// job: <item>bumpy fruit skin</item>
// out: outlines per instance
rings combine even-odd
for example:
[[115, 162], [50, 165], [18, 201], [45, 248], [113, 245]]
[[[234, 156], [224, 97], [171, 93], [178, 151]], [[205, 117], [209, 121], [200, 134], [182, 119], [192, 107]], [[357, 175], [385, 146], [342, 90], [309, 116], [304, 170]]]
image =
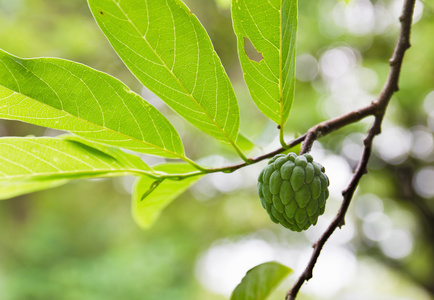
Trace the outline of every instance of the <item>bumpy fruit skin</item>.
[[257, 188], [262, 205], [265, 208], [273, 222], [278, 223], [291, 230], [299, 232], [308, 229], [311, 225], [315, 225], [319, 216], [324, 213], [326, 200], [329, 195], [328, 187], [329, 185], [329, 180], [322, 165], [314, 161], [310, 154], [305, 154], [298, 156], [294, 153], [290, 153], [286, 155], [280, 154], [273, 157], [259, 175]]

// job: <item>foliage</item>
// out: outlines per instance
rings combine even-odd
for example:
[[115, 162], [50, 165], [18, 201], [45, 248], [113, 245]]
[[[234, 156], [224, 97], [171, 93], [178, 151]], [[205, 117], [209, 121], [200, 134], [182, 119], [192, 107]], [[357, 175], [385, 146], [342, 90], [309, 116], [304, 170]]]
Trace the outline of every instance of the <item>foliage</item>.
[[[1, 50], [0, 97], [2, 103], [0, 117], [71, 132], [86, 139], [82, 140], [75, 137], [57, 138], [1, 138], [2, 159], [1, 199], [63, 184], [70, 179], [115, 176], [131, 174], [138, 176], [132, 203], [134, 218], [141, 227], [149, 227], [164, 208], [204, 174], [218, 171], [200, 166], [185, 155], [181, 139], [173, 126], [160, 112], [113, 77], [80, 64], [60, 59], [49, 58], [21, 59]], [[119, 56], [139, 80], [191, 124], [215, 138], [231, 145], [246, 164], [250, 162], [237, 144], [239, 129], [239, 109], [233, 88], [207, 33], [194, 14], [179, 0], [155, 1], [126, 1], [120, 2], [89, 0], [89, 6], [98, 24]], [[296, 1], [268, 3], [271, 14], [267, 18], [275, 25], [270, 29], [260, 20], [262, 9], [252, 2], [236, 6], [237, 0], [234, 4], [234, 22], [239, 26], [250, 18], [251, 9], [256, 16], [242, 27], [244, 31], [255, 26], [259, 32], [245, 33], [236, 29], [240, 39], [249, 38], [262, 49], [261, 40], [271, 42], [264, 50], [265, 61], [259, 63], [261, 76], [273, 83], [272, 87], [259, 86], [249, 79], [256, 77], [247, 57], [242, 62], [252, 94], [260, 97], [265, 91], [271, 93], [267, 100], [253, 97], [261, 109], [281, 127], [281, 144], [285, 146], [283, 128], [288, 116], [294, 92], [295, 36], [297, 21]], [[184, 160], [190, 165], [163, 164], [150, 168], [137, 157], [123, 152], [118, 148], [110, 148], [104, 145], [117, 147], [153, 155]], [[239, 54], [244, 48], [241, 42]], [[12, 157], [6, 154], [13, 151]]]
[[269, 294], [270, 294], [271, 290], [277, 286], [283, 278], [287, 276], [292, 270], [276, 262], [268, 262], [257, 266], [248, 271], [246, 275], [243, 279], [241, 283], [237, 286], [231, 296], [230, 300], [245, 300], [266, 299]]
[[[71, 61], [51, 58], [23, 59], [2, 51], [0, 74], [1, 117], [70, 132], [76, 135], [52, 137], [1, 137], [0, 154], [2, 158], [0, 184], [1, 199], [65, 184], [73, 179], [132, 175], [137, 177], [132, 200], [132, 212], [137, 224], [146, 228], [153, 224], [163, 209], [167, 208], [161, 222], [149, 232], [135, 234], [154, 237], [155, 245], [132, 243], [135, 250], [117, 247], [118, 254], [108, 251], [105, 256], [91, 264], [84, 262], [76, 267], [88, 274], [101, 267], [107, 267], [128, 273], [119, 253], [137, 253], [137, 263], [156, 277], [164, 277], [172, 289], [163, 291], [151, 283], [147, 299], [191, 299], [186, 289], [196, 289], [183, 280], [175, 281], [191, 271], [192, 260], [199, 250], [195, 236], [206, 245], [226, 232], [244, 233], [270, 225], [259, 215], [244, 224], [224, 221], [224, 213], [218, 209], [198, 209], [190, 200], [192, 193], [186, 194], [182, 202], [170, 203], [203, 176], [202, 184], [212, 173], [231, 172], [258, 162], [275, 154], [269, 151], [272, 138], [277, 136], [283, 153], [288, 146], [299, 146], [288, 141], [292, 136], [331, 116], [315, 106], [324, 107], [320, 80], [309, 82], [297, 81], [297, 94], [294, 102], [295, 70], [295, 34], [298, 17], [305, 20], [305, 25], [299, 28], [298, 52], [324, 53], [332, 38], [318, 32], [316, 3], [300, 3], [300, 15], [296, 11], [297, 1], [270, 1], [260, 6], [254, 1], [234, 1], [232, 6], [233, 22], [243, 74], [251, 97], [265, 117], [246, 101], [247, 91], [237, 84], [237, 70], [228, 61], [230, 56], [219, 38], [230, 38], [218, 24], [216, 30], [210, 30], [212, 18], [198, 8], [215, 2], [196, 3], [197, 13], [212, 37], [215, 46], [194, 14], [180, 1], [124, 1], [118, 2], [89, 0], [89, 5], [99, 26], [119, 56], [137, 79], [190, 124], [181, 122], [171, 110], [139, 96], [140, 86], [109, 50], [96, 32], [94, 24], [79, 18], [69, 27], [58, 20], [59, 34], [53, 35], [25, 34], [27, 41], [35, 50], [27, 52], [13, 45], [23, 35], [10, 33], [0, 46], [22, 56], [59, 55], [38, 40], [73, 37], [65, 56], [88, 64], [122, 78], [132, 89], [110, 75]], [[48, 214], [54, 208], [64, 217], [77, 206], [83, 210], [82, 220], [90, 220], [83, 228], [97, 236], [101, 234], [92, 229], [105, 224], [114, 231], [105, 240], [116, 239], [123, 240], [120, 227], [133, 231], [132, 227], [109, 222], [110, 207], [120, 207], [112, 201], [116, 196], [109, 182], [74, 183], [52, 191], [66, 204], [36, 204], [46, 209], [38, 215], [48, 218], [40, 229], [58, 224]], [[414, 124], [414, 117], [403, 113], [408, 110], [416, 111], [418, 106], [405, 99], [422, 99], [427, 93], [430, 80], [426, 77], [426, 83], [416, 82], [419, 70], [412, 65], [404, 73], [399, 96], [392, 117], [407, 125]], [[391, 53], [391, 34], [375, 38], [372, 48], [367, 47], [369, 37], [338, 36], [335, 41], [348, 43], [362, 52], [366, 64], [384, 78], [386, 73], [385, 63]], [[343, 139], [350, 134], [367, 131], [363, 123], [342, 129], [341, 133], [321, 139], [322, 144], [331, 151], [339, 152]], [[82, 294], [78, 291], [64, 297], [87, 299], [107, 299], [115, 294], [92, 292], [92, 283], [86, 288], [83, 282], [93, 282], [77, 274], [70, 276], [71, 281], [83, 287]], [[11, 121], [5, 123], [10, 135], [27, 135], [26, 128], [41, 133], [40, 129]], [[170, 272], [163, 270], [185, 259], [169, 250], [175, 243], [180, 251], [189, 254], [189, 261]], [[85, 191], [77, 198], [92, 200], [82, 205], [72, 202], [76, 185]], [[179, 161], [156, 164], [144, 153]], [[52, 232], [52, 237], [66, 248], [74, 247], [57, 232]], [[29, 205], [27, 195], [16, 199], [17, 204], [2, 202], [2, 206]], [[84, 44], [77, 40], [78, 33], [88, 31], [90, 36]], [[56, 297], [56, 292], [41, 289], [38, 297]], [[124, 292], [138, 295], [129, 297], [140, 299], [140, 288], [130, 288]], [[209, 154], [225, 156], [223, 164], [210, 159]], [[256, 62], [247, 49], [250, 42], [259, 58]], [[376, 192], [374, 184], [362, 185], [360, 190]], [[115, 285], [95, 281], [94, 286], [105, 286], [108, 292]], [[169, 227], [192, 232], [180, 235], [167, 229]], [[160, 265], [153, 263], [151, 257], [167, 257]], [[60, 0], [56, 5], [73, 8], [75, 4]], [[29, 272], [10, 278], [34, 278]], [[235, 214], [243, 221], [245, 207]], [[416, 42], [423, 38], [421, 27], [416, 34]], [[390, 197], [391, 188], [377, 192]], [[231, 198], [232, 210], [241, 200]], [[214, 6], [213, 10], [224, 18], [226, 14]], [[431, 63], [422, 66], [429, 75]], [[232, 196], [215, 195], [215, 200]], [[99, 202], [94, 195], [99, 195], [105, 202]], [[94, 191], [86, 189], [91, 184], [96, 187]], [[67, 270], [69, 266], [63, 265], [57, 270]], [[77, 8], [75, 16], [85, 13]], [[102, 245], [100, 251], [113, 248]], [[21, 249], [25, 257], [32, 256]], [[410, 51], [409, 61], [415, 60]], [[60, 253], [55, 260], [63, 260]], [[234, 81], [231, 85], [227, 72]], [[98, 253], [95, 248], [88, 253]], [[262, 159], [250, 159], [256, 155]], [[384, 41], [385, 47], [377, 46]]]
[[[151, 177], [151, 181], [145, 178], [139, 180], [133, 202], [135, 219], [143, 226], [150, 224], [161, 209], [195, 181], [186, 178], [216, 171], [199, 166], [185, 155], [182, 143], [176, 130], [161, 113], [116, 79], [83, 65], [64, 60], [50, 58], [20, 59], [1, 50], [0, 57], [3, 71], [0, 75], [0, 95], [3, 105], [0, 111], [0, 117], [68, 131], [87, 139], [86, 146], [101, 149], [98, 142], [139, 152], [184, 160], [195, 168], [185, 172], [186, 167], [168, 164], [161, 168], [152, 169], [145, 165], [137, 171], [130, 171], [118, 166], [119, 172], [107, 172], [105, 167], [89, 162], [88, 166], [96, 176], [134, 173]], [[98, 24], [121, 58], [139, 80], [189, 122], [219, 140], [231, 144], [243, 160], [249, 161], [236, 143], [239, 129], [239, 109], [231, 84], [204, 28], [182, 1], [174, 0], [164, 2], [152, 1], [128, 1], [120, 3], [106, 1], [90, 0], [89, 5]], [[271, 118], [280, 126], [283, 146], [283, 127], [288, 116], [294, 89], [294, 57], [297, 8], [293, 3], [269, 3], [272, 15], [268, 18], [277, 24], [271, 29], [257, 27], [263, 40], [270, 40], [261, 32], [266, 29], [278, 43], [273, 45], [272, 53], [264, 52], [266, 59], [260, 65], [274, 72], [262, 75], [267, 80], [273, 80], [277, 92], [267, 100], [262, 100], [259, 105], [266, 105]], [[68, 153], [68, 141], [58, 146], [56, 139], [39, 141], [35, 138], [36, 147], [47, 147], [54, 152], [44, 153], [30, 145], [21, 146], [22, 138], [5, 140], [3, 150], [10, 151], [6, 146], [15, 147], [30, 158], [23, 160], [18, 156], [4, 166], [3, 185], [20, 185], [29, 178], [36, 180], [42, 175], [44, 181], [81, 177], [93, 177], [80, 166], [75, 166], [76, 161], [83, 164], [89, 153]], [[234, 21], [240, 24], [249, 19], [249, 12], [253, 8], [260, 17], [261, 8], [252, 2], [239, 6], [234, 5]], [[77, 175], [67, 173], [64, 166], [51, 165], [47, 160], [46, 154], [55, 162], [60, 161], [75, 170]], [[154, 197], [164, 200], [165, 205], [149, 205]], [[184, 181], [178, 184], [163, 182], [166, 177]], [[264, 22], [253, 19], [246, 29]], [[33, 167], [33, 159], [43, 162], [45, 166]], [[246, 67], [245, 74], [251, 77], [252, 71]], [[257, 95], [257, 87], [252, 87], [251, 94]], [[161, 21], [168, 26], [157, 26]], [[239, 44], [241, 54], [244, 45]], [[269, 87], [260, 87], [264, 92]], [[275, 30], [281, 26], [286, 30]], [[115, 164], [104, 160], [104, 164]], [[253, 42], [261, 41], [258, 36]], [[29, 192], [36, 189], [31, 185]]]

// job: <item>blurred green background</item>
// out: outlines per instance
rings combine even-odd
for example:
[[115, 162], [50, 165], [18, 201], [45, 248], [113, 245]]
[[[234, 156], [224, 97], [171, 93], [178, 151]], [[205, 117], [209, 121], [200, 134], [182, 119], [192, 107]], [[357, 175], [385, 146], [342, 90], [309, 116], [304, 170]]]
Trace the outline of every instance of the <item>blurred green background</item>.
[[[370, 118], [322, 139], [314, 145], [312, 154], [325, 166], [331, 180], [331, 194], [325, 214], [316, 226], [303, 233], [293, 233], [271, 222], [261, 206], [256, 193], [256, 178], [265, 162], [228, 174], [214, 174], [205, 177], [166, 209], [154, 227], [147, 231], [140, 230], [130, 217], [130, 195], [133, 178], [76, 181], [61, 187], [0, 202], [0, 300], [78, 299], [85, 300], [112, 299], [142, 299], [215, 300], [226, 299], [248, 269], [264, 261], [278, 260], [296, 271], [269, 299], [283, 299], [285, 292], [304, 267], [311, 253], [311, 245], [321, 234], [337, 211], [341, 200], [340, 192], [348, 183], [361, 154], [363, 136], [372, 122]], [[315, 269], [313, 279], [303, 286], [299, 299], [387, 299], [434, 300], [434, 41], [432, 37], [434, 26], [434, 3], [417, 0], [411, 48], [405, 56], [399, 91], [393, 98], [384, 121], [383, 134], [377, 138], [369, 172], [363, 179], [348, 213], [346, 226], [336, 232], [326, 245]], [[300, 1], [300, 8], [297, 54], [297, 78], [296, 97], [287, 127], [288, 138], [303, 133], [314, 124], [366, 105], [375, 99], [385, 81], [389, 69], [388, 64], [399, 30], [398, 18], [403, 0], [351, 0], [348, 6], [341, 0]], [[93, 20], [85, 0], [0, 0], [0, 48], [20, 57], [55, 56], [84, 63], [121, 79], [167, 115], [181, 134], [189, 156], [214, 165], [225, 165], [236, 161], [233, 151], [201, 133], [175, 115], [132, 76], [113, 51]], [[187, 4], [206, 27], [235, 87], [240, 106], [242, 131], [267, 151], [278, 147], [278, 130], [255, 107], [244, 84], [236, 53], [236, 42], [231, 25], [229, 0], [188, 0]], [[1, 136], [56, 135], [60, 132], [13, 121], [0, 121]], [[150, 164], [162, 162], [159, 158], [143, 157]]]

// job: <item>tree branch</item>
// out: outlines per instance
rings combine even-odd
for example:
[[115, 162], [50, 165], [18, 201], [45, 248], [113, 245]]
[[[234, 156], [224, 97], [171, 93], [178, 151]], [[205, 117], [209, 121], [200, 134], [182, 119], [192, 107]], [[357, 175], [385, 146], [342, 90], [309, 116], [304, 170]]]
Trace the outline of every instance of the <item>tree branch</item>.
[[377, 107], [374, 103], [370, 105], [350, 112], [346, 114], [320, 123], [309, 129], [307, 133], [295, 139], [288, 143], [286, 148], [282, 147], [275, 150], [269, 153], [250, 159], [249, 164], [245, 163], [246, 162], [226, 167], [206, 169], [204, 173], [225, 172], [232, 172], [248, 165], [270, 158], [287, 150], [307, 140], [310, 134], [311, 135], [315, 136], [315, 139], [325, 136], [332, 132], [351, 124], [355, 123], [369, 116], [376, 116]]
[[303, 142], [303, 148], [301, 153], [305, 153], [309, 151], [313, 142], [317, 139], [346, 126], [357, 122], [369, 116], [376, 116], [377, 104], [373, 103], [370, 105], [362, 108], [332, 119], [319, 123], [308, 130], [307, 133], [295, 139], [288, 143], [286, 148], [282, 147], [268, 153], [262, 155], [255, 158], [249, 159], [249, 163], [245, 162], [239, 164], [217, 168], [206, 168], [200, 167], [200, 170], [189, 173], [177, 174], [162, 174], [154, 178], [168, 178], [174, 180], [182, 180], [189, 177], [219, 172], [230, 173], [247, 166], [275, 156]]
[[[313, 269], [318, 259], [324, 245], [335, 229], [344, 225], [345, 221], [345, 216], [352, 198], [361, 178], [367, 171], [367, 167], [371, 153], [373, 140], [376, 135], [380, 134], [381, 130], [381, 126], [385, 113], [387, 107], [393, 94], [398, 90], [398, 83], [403, 59], [405, 52], [410, 46], [410, 34], [415, 0], [405, 0], [400, 20], [401, 24], [401, 31], [392, 57], [390, 60], [390, 70], [388, 78], [377, 100], [364, 109], [374, 114], [375, 119], [364, 141], [364, 149], [363, 154], [353, 177], [347, 188], [342, 192], [343, 196], [343, 201], [337, 214], [329, 226], [323, 234], [313, 246], [314, 249], [307, 266], [292, 288], [286, 295], [286, 300], [294, 300], [296, 297], [303, 283], [313, 277]], [[322, 124], [320, 124], [311, 129], [304, 137], [303, 153], [309, 151], [313, 143], [322, 131], [316, 127]]]

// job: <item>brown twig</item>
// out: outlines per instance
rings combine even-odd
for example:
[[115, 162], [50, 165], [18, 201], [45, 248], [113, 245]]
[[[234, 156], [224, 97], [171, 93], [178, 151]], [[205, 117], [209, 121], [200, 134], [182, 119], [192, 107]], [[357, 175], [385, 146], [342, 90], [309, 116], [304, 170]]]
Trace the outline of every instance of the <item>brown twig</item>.
[[[387, 106], [392, 96], [398, 89], [398, 83], [403, 59], [405, 52], [410, 46], [410, 34], [415, 0], [405, 0], [400, 20], [401, 24], [401, 31], [392, 57], [390, 61], [390, 70], [388, 78], [377, 100], [365, 109], [374, 114], [375, 119], [364, 141], [364, 149], [363, 154], [353, 177], [347, 188], [342, 192], [343, 196], [343, 201], [337, 214], [329, 226], [323, 234], [313, 246], [314, 249], [307, 266], [292, 288], [286, 295], [286, 300], [294, 300], [296, 297], [303, 283], [313, 277], [313, 269], [318, 259], [324, 245], [333, 232], [339, 227], [343, 226], [345, 222], [345, 216], [352, 198], [361, 178], [367, 171], [367, 167], [371, 153], [373, 140], [376, 135], [380, 134], [381, 130], [381, 126]], [[318, 125], [309, 130], [305, 136], [305, 140], [302, 151], [307, 152], [321, 131], [317, 127]]]
[[173, 180], [182, 180], [189, 177], [219, 172], [230, 173], [247, 166], [275, 156], [303, 142], [303, 148], [301, 153], [307, 153], [315, 139], [325, 136], [332, 132], [351, 124], [355, 123], [369, 116], [375, 116], [377, 111], [377, 104], [373, 103], [370, 105], [362, 108], [332, 119], [320, 123], [309, 129], [307, 133], [293, 140], [287, 144], [287, 148], [282, 147], [268, 153], [262, 155], [255, 158], [249, 159], [249, 163], [245, 162], [238, 164], [217, 168], [201, 168], [201, 170], [189, 173], [177, 174], [163, 174], [157, 177], [159, 178], [170, 178]]
[[[307, 133], [295, 139], [288, 143], [288, 147], [286, 148], [281, 147], [273, 151], [257, 157], [250, 159], [250, 163], [248, 164], [246, 162], [230, 166], [222, 167], [223, 168], [206, 169], [205, 173], [222, 172], [232, 172], [246, 166], [250, 164], [256, 163], [265, 159], [273, 157], [303, 142], [304, 148], [307, 143], [306, 141], [309, 135], [315, 136], [315, 139], [328, 135], [328, 134], [346, 126], [357, 122], [369, 116], [375, 116], [377, 109], [376, 105], [372, 104], [370, 105], [343, 115], [320, 123], [309, 129]], [[309, 151], [302, 152], [304, 153]]]

